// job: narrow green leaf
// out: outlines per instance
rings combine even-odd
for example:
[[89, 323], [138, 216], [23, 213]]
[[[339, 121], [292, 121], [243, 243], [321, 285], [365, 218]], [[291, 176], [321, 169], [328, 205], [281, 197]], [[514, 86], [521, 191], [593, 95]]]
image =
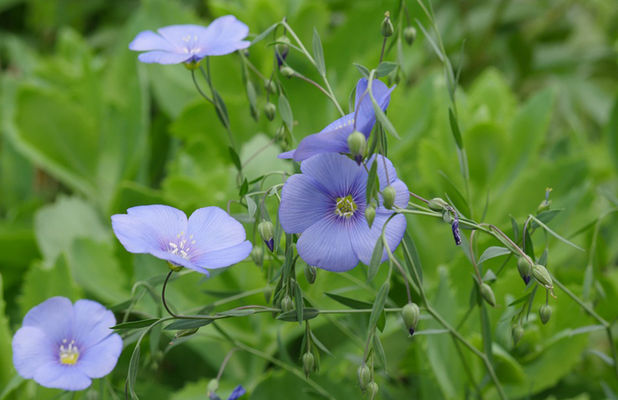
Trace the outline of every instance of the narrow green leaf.
[[368, 309], [372, 307], [372, 304], [367, 302], [362, 301], [339, 295], [332, 293], [324, 292], [327, 296], [341, 304], [349, 307], [355, 309]]
[[583, 252], [585, 252], [585, 250], [579, 246], [571, 242], [567, 239], [561, 236], [555, 232], [541, 221], [532, 215], [530, 215], [530, 218], [534, 221], [549, 233], [558, 239], [566, 244], [575, 248]]
[[323, 50], [320, 38], [318, 32], [314, 26], [313, 33], [313, 38], [312, 43], [313, 49], [313, 53], [315, 60], [317, 69], [322, 76], [325, 76], [326, 72], [324, 57]]
[[531, 292], [530, 292], [509, 303], [508, 306], [509, 307], [526, 302], [529, 298], [531, 294]]
[[245, 199], [247, 203], [248, 213], [251, 218], [253, 218], [254, 217], [257, 210], [257, 205], [253, 199], [252, 198], [252, 197], [247, 195], [246, 197], [245, 195]]
[[456, 142], [457, 146], [459, 149], [463, 149], [463, 142], [461, 134], [458, 123], [454, 114], [451, 108], [449, 108], [449, 120], [452, 133]]
[[417, 19], [416, 20], [416, 21], [419, 26], [425, 37], [428, 41], [436, 54], [440, 60], [440, 61], [444, 62], [445, 58], [444, 54], [442, 52], [438, 47], [433, 39], [426, 30], [421, 22]]
[[362, 65], [361, 64], [353, 63], [353, 64], [363, 77], [368, 78], [370, 73], [369, 70], [369, 69]]
[[250, 107], [250, 113], [253, 119], [257, 121], [259, 114], [257, 108], [257, 96], [254, 84], [251, 80], [247, 79], [246, 84], [246, 92]]
[[313, 331], [310, 331], [311, 338], [313, 343], [321, 350], [325, 353], [331, 356], [333, 356], [333, 355], [329, 350], [315, 335]]
[[139, 368], [141, 339], [144, 337], [142, 335], [137, 342], [131, 356], [128, 369], [127, 380], [127, 388], [132, 399], [139, 399], [134, 389], [136, 379]]
[[215, 104], [215, 109], [218, 116], [221, 122], [226, 128], [230, 126], [229, 123], [229, 117], [227, 109], [225, 103], [219, 94], [215, 89], [211, 87], [212, 92], [213, 96], [213, 100]]
[[372, 94], [371, 93], [371, 98], [373, 106], [377, 119], [384, 128], [385, 129], [396, 138], [401, 139], [397, 132], [395, 128], [380, 107]]
[[[297, 322], [297, 312], [293, 310], [281, 314], [276, 318], [283, 321], [293, 322]], [[309, 320], [314, 318], [319, 315], [319, 310], [314, 308], [304, 308], [303, 313], [303, 320]]]
[[182, 330], [193, 329], [201, 327], [209, 324], [213, 322], [213, 319], [182, 319], [173, 322], [166, 326], [164, 330]]
[[377, 241], [374, 248], [368, 268], [367, 273], [367, 278], [369, 282], [374, 278], [378, 271], [380, 264], [381, 266], [382, 259], [384, 252], [384, 244], [381, 235]]
[[413, 240], [407, 231], [406, 231], [403, 238], [402, 245], [404, 256], [404, 260], [412, 277], [418, 276], [419, 281], [418, 284], [422, 284], [423, 276], [422, 265], [416, 248]]
[[608, 149], [612, 160], [616, 169], [618, 169], [618, 96], [616, 96], [611, 112], [610, 117], [609, 123], [607, 125]]
[[118, 324], [110, 328], [110, 329], [117, 330], [130, 330], [142, 328], [147, 327], [151, 325], [155, 322], [159, 320], [160, 319], [153, 318], [155, 319], [150, 319], [135, 321], [127, 322]]
[[290, 132], [292, 132], [293, 126], [293, 116], [291, 108], [289, 103], [286, 97], [281, 93], [278, 100], [279, 112], [283, 121]]
[[366, 193], [366, 197], [369, 202], [371, 200], [377, 195], [379, 183], [377, 175], [377, 162], [373, 162], [370, 168], [367, 181]]
[[447, 193], [453, 196], [453, 201], [449, 201], [455, 208], [459, 210], [460, 214], [466, 216], [470, 216], [470, 207], [468, 204], [466, 199], [461, 192], [449, 177], [442, 171], [437, 171], [447, 186]]
[[228, 147], [229, 153], [230, 153], [230, 157], [232, 161], [238, 170], [242, 169], [241, 168], [241, 164], [240, 159], [238, 155], [235, 150], [231, 147]]
[[252, 46], [262, 40], [276, 28], [279, 24], [279, 22], [277, 22], [270, 26], [264, 31], [258, 35], [251, 41], [251, 45], [249, 46]]
[[519, 236], [519, 231], [520, 233], [519, 227], [517, 222], [513, 216], [510, 216], [512, 226], [513, 240], [516, 243], [518, 243], [520, 239]]
[[256, 313], [254, 309], [232, 309], [231, 310], [223, 311], [216, 314], [219, 316], [221, 316], [238, 317], [251, 315]]
[[[547, 210], [542, 212], [537, 215], [536, 214], [536, 218], [546, 224], [550, 222], [553, 218], [561, 212], [564, 210], [562, 209], [554, 209], [550, 210]], [[540, 226], [536, 223], [536, 221], [532, 221], [531, 226], [530, 224], [532, 231]]]
[[4, 400], [8, 398], [9, 395], [23, 383], [26, 381], [24, 378], [19, 375], [20, 374], [15, 373], [11, 379], [3, 389], [0, 393], [0, 400]]
[[493, 358], [492, 345], [492, 340], [490, 322], [485, 302], [481, 302], [480, 306], [481, 326], [481, 331], [483, 340], [483, 344], [484, 352], [491, 362]]
[[388, 280], [382, 286], [376, 296], [375, 302], [374, 302], [372, 310], [369, 321], [369, 331], [371, 331], [375, 328], [379, 318], [382, 313], [383, 313], [384, 307], [389, 290], [390, 288]]
[[293, 284], [294, 298], [295, 302], [296, 312], [296, 316], [299, 323], [300, 324], [302, 324], [303, 318], [304, 303], [303, 300], [303, 294], [301, 289], [297, 282], [294, 279]]
[[480, 264], [487, 260], [497, 257], [509, 254], [511, 253], [511, 251], [505, 247], [497, 246], [491, 246], [486, 249], [479, 258], [476, 264]]
[[383, 77], [388, 75], [395, 70], [398, 66], [398, 64], [393, 62], [383, 61], [385, 62], [380, 63], [376, 70], [376, 77]]
[[239, 197], [242, 197], [246, 195], [248, 191], [248, 182], [246, 178], [243, 181], [239, 190]]
[[374, 335], [373, 340], [373, 348], [378, 360], [379, 364], [385, 369], [387, 368], [387, 361], [385, 352], [382, 344], [380, 339], [378, 335]]

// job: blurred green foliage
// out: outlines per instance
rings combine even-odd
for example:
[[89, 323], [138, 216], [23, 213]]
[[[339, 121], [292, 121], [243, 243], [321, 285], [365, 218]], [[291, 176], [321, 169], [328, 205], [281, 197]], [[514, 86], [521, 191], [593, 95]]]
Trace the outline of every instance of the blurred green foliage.
[[[133, 294], [137, 300], [128, 316], [134, 319], [161, 316], [158, 290], [167, 266], [149, 256], [127, 254], [112, 235], [109, 216], [139, 204], [166, 203], [187, 211], [212, 204], [225, 208], [229, 200], [238, 198], [236, 175], [228, 154], [226, 135], [213, 109], [195, 93], [188, 70], [181, 66], [141, 65], [126, 46], [139, 31], [179, 23], [207, 23], [215, 17], [231, 13], [249, 25], [253, 36], [285, 17], [304, 42], [310, 43], [314, 26], [322, 38], [328, 77], [341, 104], [345, 104], [359, 76], [352, 63], [377, 66], [382, 38], [378, 30], [385, 10], [392, 10], [395, 24], [407, 22], [398, 1], [289, 0], [95, 1], [57, 0], [0, 0], [0, 363], [0, 399], [5, 388], [8, 399], [56, 399], [60, 392], [17, 380], [11, 361], [10, 339], [28, 309], [53, 295], [94, 299], [122, 311]], [[618, 60], [618, 8], [613, 0], [571, 1], [494, 0], [486, 2], [436, 1], [433, 6], [447, 53], [461, 70], [457, 95], [458, 119], [470, 169], [468, 197], [448, 119], [449, 99], [442, 67], [415, 20], [427, 27], [427, 20], [416, 3], [407, 0], [411, 22], [420, 32], [412, 48], [405, 46], [400, 60], [394, 47], [385, 56], [403, 66], [387, 112], [402, 140], [389, 139], [389, 156], [411, 190], [426, 197], [447, 196], [463, 214], [497, 225], [517, 239], [510, 220], [520, 223], [543, 201], [546, 187], [551, 187], [552, 208], [560, 211], [549, 223], [552, 229], [587, 250], [581, 253], [539, 230], [533, 237], [536, 258], [545, 257], [550, 271], [610, 323], [618, 317]], [[609, 356], [612, 345], [587, 314], [559, 290], [550, 302], [554, 310], [550, 322], [542, 326], [535, 312], [544, 299], [537, 295], [519, 345], [511, 340], [511, 319], [518, 310], [509, 303], [525, 294], [513, 260], [498, 257], [480, 265], [499, 277], [492, 285], [498, 305], [489, 310], [494, 366], [510, 398], [616, 398], [618, 383]], [[459, 399], [476, 396], [470, 375], [488, 399], [497, 397], [480, 362], [437, 331], [441, 327], [423, 315], [419, 328], [429, 333], [409, 338], [397, 316], [390, 315], [380, 337], [387, 358], [378, 375], [381, 398]], [[208, 325], [189, 340], [175, 339], [169, 331], [155, 331], [144, 345], [136, 390], [144, 399], [204, 399], [207, 384], [232, 346]], [[409, 229], [422, 260], [425, 284], [435, 307], [473, 343], [482, 349], [480, 316], [467, 312], [477, 303], [471, 265], [463, 251], [453, 245], [449, 226], [416, 215], [409, 218]], [[212, 59], [213, 80], [227, 107], [249, 180], [274, 170], [292, 171], [291, 165], [275, 158], [281, 148], [277, 143], [252, 160], [250, 155], [274, 139], [282, 119], [251, 118], [238, 54]], [[369, 315], [321, 316], [311, 321], [314, 334], [332, 354], [321, 353], [320, 370], [311, 377], [336, 399], [360, 398], [356, 374], [362, 355]], [[242, 304], [266, 304], [263, 291], [270, 284], [260, 268], [248, 260], [205, 281], [194, 274], [181, 275], [169, 291], [170, 300], [180, 311], [211, 305], [218, 310]], [[220, 384], [223, 393], [242, 383], [254, 399], [315, 398], [306, 382], [275, 364], [240, 351], [231, 358]], [[229, 335], [299, 369], [303, 328], [262, 315], [220, 321], [219, 327]], [[308, 301], [322, 308], [342, 308], [325, 291], [372, 303], [387, 271], [383, 266], [375, 280], [367, 283], [364, 265], [346, 274], [319, 272], [316, 283], [309, 286], [300, 267], [298, 280]], [[282, 80], [293, 112], [295, 140], [320, 130], [337, 116], [335, 107], [313, 87], [298, 79]], [[121, 398], [135, 336], [129, 334], [116, 370], [77, 398]], [[267, 77], [273, 69], [271, 36], [250, 48], [249, 60]], [[292, 52], [287, 61], [299, 72], [316, 80], [320, 77], [298, 53]], [[395, 278], [386, 306], [398, 307], [406, 302], [402, 280]], [[260, 113], [266, 101], [263, 82], [252, 74]], [[476, 253], [498, 242], [477, 234]], [[250, 240], [261, 246], [252, 224], [247, 224]], [[247, 292], [247, 297], [227, 303], [220, 299]], [[232, 212], [248, 220], [242, 208], [232, 205]]]

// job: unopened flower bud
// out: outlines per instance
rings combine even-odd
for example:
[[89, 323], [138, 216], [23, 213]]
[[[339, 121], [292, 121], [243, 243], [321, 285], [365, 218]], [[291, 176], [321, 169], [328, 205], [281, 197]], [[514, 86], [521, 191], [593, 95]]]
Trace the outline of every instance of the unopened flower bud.
[[528, 284], [531, 278], [532, 268], [532, 266], [526, 257], [520, 257], [517, 262], [517, 267], [520, 275], [524, 281], [526, 285]]
[[305, 352], [302, 357], [303, 367], [306, 377], [309, 377], [310, 373], [313, 372], [315, 363], [314, 355], [310, 352]]
[[315, 282], [317, 275], [317, 268], [314, 266], [307, 264], [306, 265], [304, 271], [305, 272], [305, 276], [308, 282], [308, 283], [312, 284]]
[[373, 205], [369, 204], [365, 209], [365, 217], [369, 227], [371, 228], [372, 225], [375, 218], [376, 212], [375, 208]]
[[217, 379], [213, 379], [208, 383], [207, 390], [208, 394], [215, 393], [218, 389], [219, 385], [219, 381]]
[[403, 33], [404, 39], [408, 45], [412, 45], [415, 40], [417, 34], [416, 30], [413, 26], [409, 26], [405, 28]]
[[533, 277], [537, 280], [537, 282], [543, 286], [548, 289], [553, 289], [553, 282], [551, 277], [549, 273], [545, 267], [536, 263], [532, 268], [532, 273]]
[[280, 68], [280, 72], [283, 76], [287, 78], [291, 78], [295, 73], [295, 71], [291, 68], [287, 66], [284, 66]]
[[264, 86], [267, 92], [272, 93], [276, 93], [277, 91], [277, 87], [275, 83], [272, 79], [268, 79], [264, 81]]
[[407, 328], [410, 334], [413, 335], [415, 331], [419, 318], [420, 312], [419, 307], [414, 303], [408, 303], [403, 307], [402, 312], [402, 317]]
[[365, 390], [370, 382], [371, 380], [371, 372], [369, 368], [365, 363], [358, 368], [358, 377], [361, 390]]
[[289, 50], [289, 46], [290, 40], [285, 36], [281, 36], [277, 39], [276, 50], [276, 54], [278, 65], [281, 66], [286, 58], [288, 54]]
[[276, 110], [276, 106], [272, 103], [271, 102], [267, 102], [264, 108], [264, 112], [268, 120], [271, 121], [274, 119], [275, 114]]
[[369, 395], [369, 399], [371, 400], [375, 399], [375, 397], [377, 394], [379, 390], [379, 388], [376, 382], [374, 381], [373, 381], [369, 383], [367, 387], [367, 391]]
[[512, 333], [513, 343], [517, 344], [523, 336], [524, 334], [524, 328], [519, 324], [515, 325], [514, 325], [512, 329]]
[[293, 301], [289, 295], [285, 295], [281, 301], [281, 308], [283, 312], [286, 312], [291, 311], [294, 309], [294, 305]]
[[493, 307], [495, 307], [496, 303], [495, 296], [493, 291], [489, 285], [483, 282], [480, 286], [480, 292], [483, 298]]
[[441, 211], [447, 209], [449, 205], [446, 201], [440, 198], [434, 198], [430, 200], [429, 199], [428, 206], [429, 208], [434, 211]]
[[550, 319], [552, 312], [551, 306], [544, 304], [539, 309], [539, 315], [541, 320], [543, 324], [546, 324]]
[[456, 213], [451, 224], [452, 232], [454, 240], [456, 245], [460, 245], [462, 241], [461, 236], [461, 234], [459, 228], [459, 219]]
[[366, 149], [366, 140], [365, 136], [360, 132], [355, 130], [350, 136], [349, 134], [347, 141], [350, 153], [353, 157], [356, 162], [360, 165], [365, 153]]
[[264, 253], [262, 248], [257, 246], [254, 246], [250, 254], [251, 257], [253, 261], [256, 265], [261, 266], [263, 263], [263, 257]]
[[545, 199], [541, 202], [537, 208], [537, 214], [544, 211], [549, 210], [549, 209], [551, 205], [551, 200], [549, 200], [549, 196], [552, 190], [551, 188], [546, 188], [545, 195]]
[[388, 12], [385, 12], [385, 17], [381, 25], [381, 32], [384, 37], [391, 37], [394, 31], [394, 28], [390, 19], [390, 12], [386, 11]]
[[396, 195], [396, 191], [394, 187], [390, 185], [384, 189], [382, 193], [383, 199], [383, 203], [384, 207], [388, 209], [392, 209], [393, 206], [395, 201]]
[[264, 220], [258, 224], [258, 230], [262, 238], [270, 251], [273, 251], [274, 245], [273, 231], [274, 229], [273, 224], [269, 221]]

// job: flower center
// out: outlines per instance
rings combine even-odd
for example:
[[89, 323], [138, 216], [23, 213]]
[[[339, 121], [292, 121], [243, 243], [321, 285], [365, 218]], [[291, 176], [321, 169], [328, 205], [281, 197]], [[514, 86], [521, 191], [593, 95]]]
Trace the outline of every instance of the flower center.
[[190, 246], [197, 242], [193, 239], [193, 235], [190, 235], [188, 239], [186, 239], [184, 232], [179, 232], [181, 233], [177, 234], [176, 241], [170, 242], [168, 244], [168, 252], [174, 255], [180, 256], [185, 259], [189, 259]]
[[198, 43], [198, 39], [197, 35], [185, 35], [182, 39], [183, 42], [186, 43], [186, 47], [185, 47], [183, 52], [188, 53], [193, 55], [198, 53], [202, 51], [201, 47], [196, 47], [197, 41]]
[[338, 216], [347, 218], [352, 217], [357, 209], [357, 206], [353, 199], [351, 195], [348, 195], [344, 197], [338, 197], [336, 200], [336, 207], [334, 213]]
[[79, 351], [77, 347], [74, 340], [68, 341], [67, 339], [63, 339], [59, 349], [59, 356], [61, 364], [70, 365], [74, 365], [78, 361], [79, 355]]

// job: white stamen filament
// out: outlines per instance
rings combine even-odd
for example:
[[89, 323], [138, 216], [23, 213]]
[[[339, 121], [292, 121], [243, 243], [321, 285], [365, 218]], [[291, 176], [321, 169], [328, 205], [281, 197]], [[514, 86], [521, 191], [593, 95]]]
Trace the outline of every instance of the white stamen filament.
[[61, 344], [59, 348], [59, 358], [61, 364], [70, 365], [74, 365], [78, 361], [79, 355], [79, 351], [77, 347], [74, 340], [68, 341], [67, 339], [63, 339]]

